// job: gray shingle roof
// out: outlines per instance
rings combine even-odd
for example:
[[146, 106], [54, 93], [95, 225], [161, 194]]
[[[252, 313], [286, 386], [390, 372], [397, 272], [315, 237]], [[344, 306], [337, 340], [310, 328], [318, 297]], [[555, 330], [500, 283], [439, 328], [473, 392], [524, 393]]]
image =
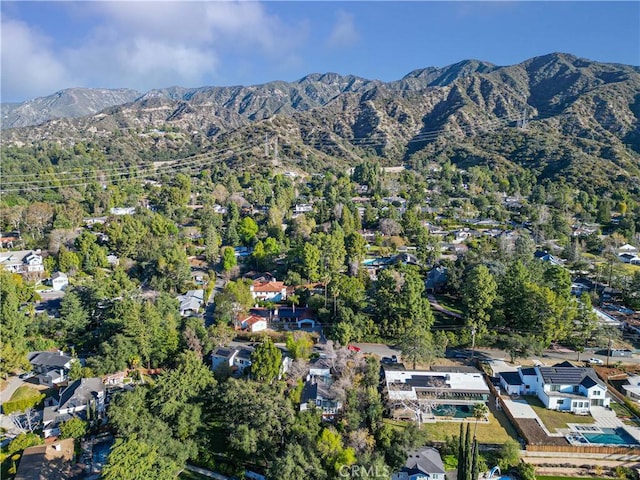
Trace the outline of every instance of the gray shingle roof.
[[405, 465], [405, 470], [417, 470], [420, 472], [430, 474], [444, 474], [445, 470], [439, 451], [432, 447], [426, 447], [418, 451], [409, 452], [407, 461]]
[[505, 382], [509, 385], [517, 386], [522, 384], [522, 381], [518, 372], [500, 372], [499, 376], [503, 378]]
[[66, 355], [52, 352], [33, 352], [30, 357], [30, 363], [35, 366], [56, 367], [64, 367], [72, 358]]
[[95, 378], [85, 378], [77, 380], [70, 384], [62, 393], [60, 398], [59, 409], [70, 408], [85, 405], [92, 399], [96, 397], [99, 393], [104, 392], [104, 387], [101, 378], [93, 377]]
[[578, 385], [586, 379], [584, 378], [590, 378], [592, 383], [594, 382], [592, 386], [596, 384], [603, 385], [597, 378], [595, 371], [592, 368], [568, 366], [555, 366], [553, 367], [539, 367], [540, 372], [544, 383], [547, 384], [572, 385]]

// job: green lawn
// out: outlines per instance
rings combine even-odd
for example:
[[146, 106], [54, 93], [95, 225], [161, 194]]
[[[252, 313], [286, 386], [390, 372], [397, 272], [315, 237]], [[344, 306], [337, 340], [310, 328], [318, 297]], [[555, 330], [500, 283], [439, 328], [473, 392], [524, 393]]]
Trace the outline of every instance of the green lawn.
[[10, 399], [3, 404], [3, 413], [8, 414], [18, 411], [22, 411], [35, 406], [45, 398], [45, 394], [30, 386], [24, 385], [17, 389], [12, 395]]
[[436, 294], [435, 296], [439, 304], [445, 308], [456, 313], [462, 314], [462, 303], [460, 299], [451, 295], [445, 294]]
[[611, 405], [612, 410], [614, 410], [617, 416], [622, 419], [629, 419], [634, 418], [634, 414], [631, 412], [627, 406], [617, 402], [611, 401], [610, 407]]
[[594, 422], [593, 418], [589, 416], [576, 415], [568, 412], [560, 412], [547, 409], [538, 398], [530, 396], [524, 396], [523, 398], [530, 404], [536, 413], [550, 432], [553, 433], [560, 429], [567, 428], [567, 423], [586, 424], [593, 424]]
[[[477, 436], [479, 443], [492, 444], [503, 444], [507, 439], [516, 439], [515, 432], [502, 412], [497, 413], [504, 418], [497, 419], [492, 411], [489, 415], [489, 424], [479, 422], [477, 428]], [[438, 422], [436, 423], [423, 423], [420, 428], [424, 442], [432, 442], [434, 441], [443, 442], [452, 437], [459, 435], [460, 427], [460, 422]], [[385, 422], [397, 428], [404, 428], [410, 422], [385, 419]], [[471, 429], [474, 430], [475, 425], [475, 421], [471, 421]], [[505, 426], [500, 422], [505, 422]]]
[[43, 394], [39, 390], [27, 385], [22, 385], [16, 389], [9, 400], [9, 402], [13, 402], [22, 401], [29, 399], [29, 400], [38, 398]]

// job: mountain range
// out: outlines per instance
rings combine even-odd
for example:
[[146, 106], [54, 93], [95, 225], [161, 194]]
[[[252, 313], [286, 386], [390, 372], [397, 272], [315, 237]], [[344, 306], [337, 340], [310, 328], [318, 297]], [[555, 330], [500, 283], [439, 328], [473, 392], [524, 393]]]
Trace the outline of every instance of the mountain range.
[[[23, 145], [54, 141], [64, 144], [91, 141], [130, 151], [138, 149], [155, 150], [174, 157], [210, 150], [220, 145], [253, 145], [252, 155], [259, 157], [264, 136], [280, 139], [282, 159], [309, 164], [308, 160], [352, 163], [364, 157], [378, 157], [389, 163], [414, 161], [422, 157], [437, 158], [444, 156], [461, 165], [487, 164], [499, 168], [526, 168], [543, 177], [566, 176], [573, 184], [595, 168], [603, 186], [611, 187], [610, 180], [619, 177], [624, 188], [637, 188], [640, 183], [640, 66], [596, 62], [561, 52], [533, 58], [510, 67], [470, 59], [442, 68], [431, 67], [415, 70], [397, 81], [387, 82], [331, 73], [308, 75], [295, 82], [276, 81], [254, 86], [182, 88], [176, 87], [153, 90], [143, 94], [130, 90], [72, 89], [16, 105], [2, 106], [3, 143]], [[599, 184], [592, 174], [588, 181]]]

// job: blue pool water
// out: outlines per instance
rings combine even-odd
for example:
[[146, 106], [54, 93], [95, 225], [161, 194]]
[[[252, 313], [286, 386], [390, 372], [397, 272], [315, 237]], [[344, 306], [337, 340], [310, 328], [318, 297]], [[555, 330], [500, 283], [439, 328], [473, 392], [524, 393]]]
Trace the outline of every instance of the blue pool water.
[[110, 440], [98, 443], [93, 446], [92, 455], [94, 467], [101, 467], [105, 464], [111, 449], [113, 445], [113, 440]]
[[586, 438], [589, 443], [596, 444], [626, 445], [638, 445], [638, 442], [622, 428], [602, 428], [602, 433], [588, 433], [582, 432], [582, 436]]
[[472, 416], [473, 414], [469, 406], [465, 405], [439, 405], [434, 407], [432, 411], [435, 416], [445, 416], [455, 418], [467, 418]]

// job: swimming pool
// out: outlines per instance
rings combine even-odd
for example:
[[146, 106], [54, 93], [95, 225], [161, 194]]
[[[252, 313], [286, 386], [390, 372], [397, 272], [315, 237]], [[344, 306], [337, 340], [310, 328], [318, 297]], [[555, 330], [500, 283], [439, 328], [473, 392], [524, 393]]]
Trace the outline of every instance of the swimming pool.
[[639, 445], [638, 441], [623, 428], [601, 428], [601, 433], [592, 433], [582, 432], [582, 436], [591, 444], [620, 445]]
[[97, 443], [93, 446], [92, 455], [93, 465], [94, 469], [100, 470], [105, 464], [110, 452], [114, 442], [112, 438], [111, 440], [103, 441]]
[[432, 411], [434, 416], [448, 417], [457, 418], [468, 418], [474, 416], [469, 406], [465, 405], [449, 405], [444, 404], [433, 407]]

